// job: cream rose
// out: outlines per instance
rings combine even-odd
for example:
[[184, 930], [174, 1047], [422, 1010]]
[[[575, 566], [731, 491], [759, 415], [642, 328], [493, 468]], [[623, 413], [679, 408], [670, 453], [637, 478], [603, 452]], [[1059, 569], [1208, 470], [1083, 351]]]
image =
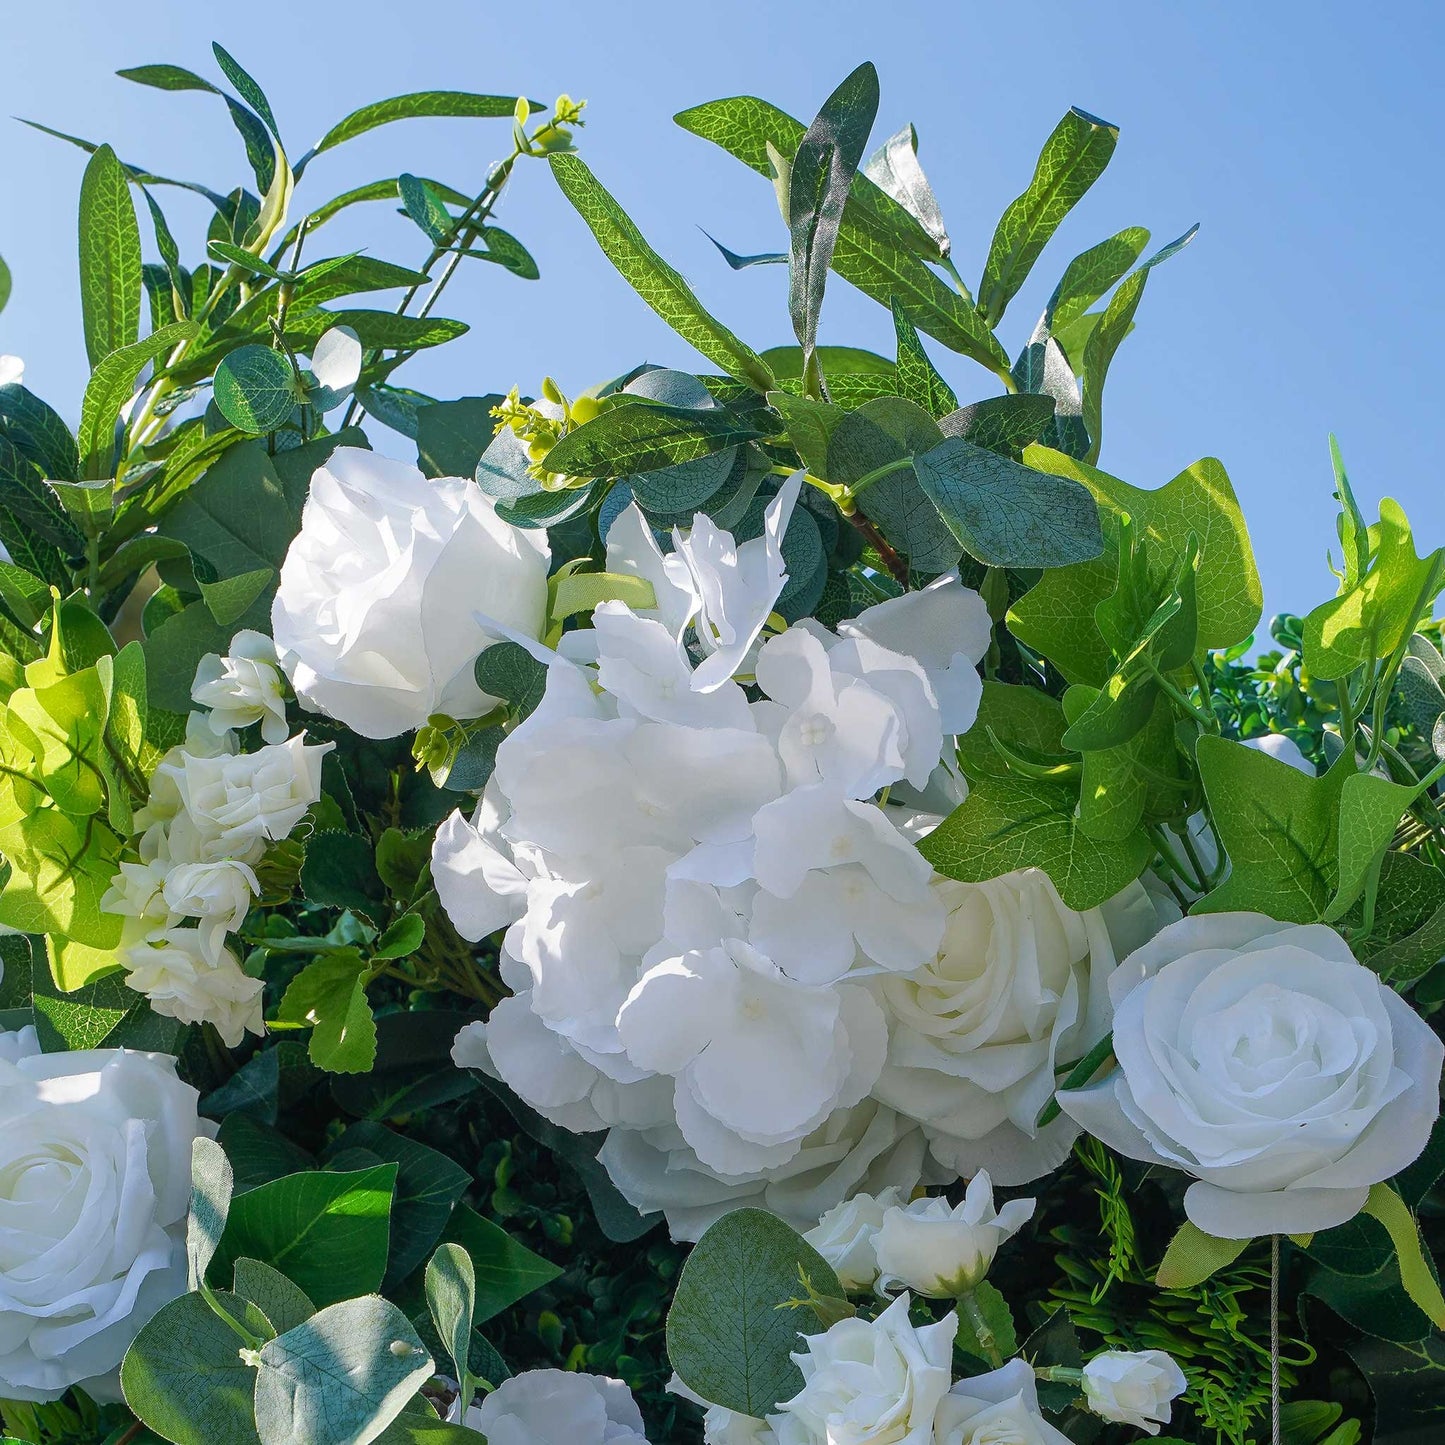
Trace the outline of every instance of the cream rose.
[[780, 1439], [793, 1440], [800, 1429], [803, 1439], [838, 1445], [930, 1445], [936, 1411], [951, 1383], [952, 1348], [958, 1321], [954, 1313], [931, 1325], [916, 1328], [909, 1319], [910, 1299], [905, 1293], [872, 1322], [855, 1317], [837, 1322], [825, 1334], [805, 1337], [806, 1350], [793, 1356], [806, 1382], [798, 1394], [778, 1407], [785, 1420], [777, 1426]]
[[1057, 1067], [1074, 1063], [1109, 1031], [1110, 1005], [1107, 983], [1119, 955], [1147, 939], [1163, 921], [1154, 899], [1135, 883], [1103, 907], [1080, 914], [1064, 905], [1047, 874], [1032, 868], [976, 884], [935, 877], [931, 887], [947, 908], [947, 926], [936, 958], [911, 973], [880, 977], [872, 984], [890, 1022], [888, 1061], [873, 1093], [887, 1104], [922, 1123], [936, 1158], [959, 1174], [970, 1175], [984, 1167], [999, 1184], [1014, 1185], [1038, 1178], [1062, 1162], [1078, 1130], [1065, 1118], [1040, 1131], [1035, 1122], [1054, 1092]]
[[466, 1412], [465, 1425], [484, 1434], [488, 1445], [540, 1445], [556, 1441], [556, 1445], [647, 1445], [642, 1417], [628, 1386], [617, 1379], [553, 1369], [536, 1369], [511, 1377]]
[[1094, 1357], [1083, 1367], [1082, 1384], [1086, 1402], [1090, 1411], [1104, 1420], [1132, 1425], [1154, 1435], [1171, 1421], [1173, 1400], [1187, 1389], [1187, 1380], [1176, 1362], [1165, 1351], [1151, 1349], [1138, 1352], [1110, 1351]]
[[1083, 1128], [1126, 1156], [1186, 1171], [1196, 1178], [1183, 1201], [1190, 1221], [1206, 1233], [1235, 1240], [1273, 1233], [1304, 1234], [1345, 1223], [1363, 1207], [1370, 1186], [1399, 1172], [1422, 1152], [1437, 1114], [1444, 1048], [1435, 1033], [1398, 995], [1358, 962], [1337, 932], [1323, 925], [1287, 925], [1254, 912], [1193, 915], [1166, 928], [1127, 959], [1111, 980], [1117, 1070], [1093, 1086], [1059, 1094], [1061, 1105]]
[[1069, 1438], [1043, 1418], [1038, 1400], [1034, 1372], [1026, 1361], [1018, 1358], [987, 1374], [959, 1381], [939, 1405], [933, 1439], [935, 1445], [1070, 1445]]
[[860, 1193], [825, 1212], [816, 1226], [802, 1236], [831, 1266], [844, 1290], [856, 1293], [872, 1290], [878, 1278], [879, 1266], [875, 1248], [876, 1237], [887, 1213], [902, 1202], [897, 1188], [887, 1188], [876, 1196]]
[[497, 517], [494, 505], [469, 478], [427, 479], [417, 468], [354, 448], [338, 448], [313, 476], [300, 530], [283, 561], [271, 626], [281, 664], [303, 705], [329, 715], [366, 737], [386, 739], [420, 727], [436, 712], [464, 719], [479, 717], [495, 704], [474, 682], [474, 659], [496, 638], [478, 617], [535, 638], [545, 623], [548, 559], [544, 533], [514, 528]]
[[115, 1373], [130, 1342], [152, 1314], [187, 1288], [184, 1244], [193, 1139], [209, 1129], [197, 1116], [197, 1092], [178, 1080], [170, 1057], [118, 1050], [41, 1054], [30, 1029], [0, 1037], [0, 1197], [0, 1398], [51, 1401], [77, 1383], [98, 1399], [120, 1399]]

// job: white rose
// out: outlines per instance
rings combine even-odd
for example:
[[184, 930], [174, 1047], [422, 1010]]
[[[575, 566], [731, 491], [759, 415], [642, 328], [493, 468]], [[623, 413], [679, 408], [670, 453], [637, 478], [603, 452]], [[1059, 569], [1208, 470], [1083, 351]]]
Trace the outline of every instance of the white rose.
[[981, 1170], [968, 1184], [964, 1200], [954, 1207], [943, 1197], [926, 1198], [885, 1210], [874, 1244], [880, 1276], [879, 1288], [890, 1291], [900, 1286], [930, 1297], [955, 1298], [975, 1288], [987, 1273], [999, 1247], [1032, 1218], [1036, 1204], [1032, 1199], [1012, 1200], [995, 1211], [989, 1175]]
[[872, 1290], [880, 1271], [875, 1249], [876, 1236], [887, 1211], [900, 1203], [899, 1190], [889, 1187], [876, 1196], [861, 1192], [824, 1213], [815, 1227], [802, 1236], [831, 1266], [845, 1290], [856, 1293]]
[[935, 959], [911, 973], [881, 977], [873, 986], [890, 1020], [889, 1058], [875, 1092], [891, 1106], [923, 1123], [936, 1158], [962, 1175], [984, 1168], [1002, 1185], [1023, 1184], [1056, 1168], [1066, 1156], [1078, 1131], [1066, 1118], [1039, 1131], [1035, 1121], [1053, 1094], [1059, 1067], [1073, 1064], [1108, 1032], [1110, 1012], [1107, 982], [1116, 965], [1116, 944], [1125, 949], [1147, 939], [1161, 920], [1143, 887], [1135, 883], [1103, 908], [1080, 913], [1066, 907], [1046, 873], [1032, 868], [975, 884], [934, 877], [931, 891], [947, 910], [946, 932]]
[[245, 975], [236, 956], [218, 934], [207, 935], [198, 929], [177, 927], [158, 931], [120, 955], [130, 987], [146, 996], [155, 1012], [188, 1023], [212, 1023], [228, 1048], [240, 1045], [247, 1031], [264, 1037], [262, 1002], [265, 981]]
[[869, 1098], [851, 1108], [838, 1110], [804, 1140], [797, 1154], [787, 1164], [745, 1176], [724, 1176], [704, 1165], [674, 1126], [644, 1130], [614, 1126], [598, 1156], [622, 1195], [643, 1213], [664, 1211], [673, 1239], [694, 1242], [725, 1212], [750, 1205], [768, 1210], [804, 1231], [824, 1213], [857, 1191], [880, 1192], [895, 1188], [906, 1197], [921, 1181], [927, 1146], [919, 1127]]
[[465, 1425], [484, 1434], [488, 1445], [647, 1445], [641, 1414], [627, 1386], [617, 1379], [553, 1369], [534, 1369], [510, 1378], [465, 1412]]
[[987, 1374], [959, 1381], [940, 1403], [935, 1424], [934, 1445], [1071, 1445], [1068, 1437], [1044, 1419], [1038, 1401], [1033, 1368], [1023, 1359], [1016, 1359]]
[[710, 1404], [685, 1384], [674, 1371], [666, 1387], [667, 1391], [690, 1401], [703, 1409], [704, 1445], [778, 1445], [778, 1438], [774, 1430], [774, 1424], [780, 1417], [775, 1416], [765, 1420]]
[[1154, 1435], [1171, 1420], [1173, 1400], [1187, 1389], [1187, 1380], [1176, 1362], [1165, 1351], [1151, 1349], [1138, 1352], [1110, 1351], [1094, 1357], [1083, 1367], [1082, 1382], [1087, 1407], [1096, 1415], [1108, 1421], [1132, 1425]]
[[244, 629], [233, 636], [227, 657], [207, 653], [198, 664], [191, 694], [193, 703], [210, 709], [207, 723], [218, 735], [259, 723], [265, 743], [283, 743], [288, 735], [284, 690], [274, 643], [262, 633]]
[[1439, 1086], [1445, 1049], [1431, 1028], [1399, 996], [1356, 960], [1338, 933], [1325, 925], [1289, 925], [1252, 912], [1192, 915], [1166, 928], [1126, 960], [1109, 982], [1115, 1005], [1114, 1049], [1120, 1068], [1096, 1084], [1058, 1095], [1062, 1106], [1083, 1128], [1128, 1157], [1180, 1169], [1196, 1177], [1183, 1201], [1190, 1221], [1206, 1233], [1235, 1240], [1273, 1233], [1304, 1234], [1340, 1225], [1361, 1210], [1371, 1185], [1395, 1175], [1422, 1152], [1439, 1109]]
[[307, 745], [304, 732], [280, 744], [268, 744], [254, 752], [200, 757], [186, 751], [182, 756], [176, 783], [186, 817], [205, 841], [208, 857], [237, 859], [254, 864], [264, 853], [267, 843], [285, 838], [320, 796], [322, 759], [335, 744]]
[[548, 558], [544, 533], [508, 526], [472, 479], [427, 479], [417, 468], [354, 448], [338, 448], [313, 476], [299, 534], [288, 549], [272, 614], [272, 629], [282, 666], [303, 705], [334, 717], [365, 737], [386, 739], [420, 727], [436, 712], [464, 719], [482, 716], [497, 702], [479, 690], [472, 671], [476, 656], [498, 637], [477, 621], [479, 616], [535, 639], [545, 626]]
[[4, 1248], [0, 1252], [0, 1397], [34, 1401], [53, 1400], [77, 1383], [95, 1398], [119, 1400], [117, 1368], [133, 1337], [156, 1310], [186, 1289], [184, 1244], [193, 1139], [209, 1129], [197, 1116], [197, 1091], [177, 1080], [173, 1058], [118, 1049], [39, 1054], [32, 1030], [0, 1038], [0, 1213], [4, 1220]]
[[260, 891], [259, 880], [250, 865], [235, 859], [172, 864], [166, 874], [161, 893], [169, 911], [179, 916], [215, 921], [224, 932], [234, 932], [241, 926], [253, 899]]
[[[916, 1328], [909, 1319], [910, 1299], [905, 1293], [872, 1322], [855, 1317], [837, 1322], [825, 1334], [805, 1337], [806, 1351], [792, 1356], [804, 1376], [803, 1390], [778, 1407], [785, 1417], [791, 1416], [806, 1438], [833, 1445], [927, 1445], [932, 1439], [935, 1414], [951, 1383], [952, 1348], [958, 1321], [953, 1312], [935, 1324]], [[788, 1426], [780, 1426], [779, 1435], [789, 1440]]]

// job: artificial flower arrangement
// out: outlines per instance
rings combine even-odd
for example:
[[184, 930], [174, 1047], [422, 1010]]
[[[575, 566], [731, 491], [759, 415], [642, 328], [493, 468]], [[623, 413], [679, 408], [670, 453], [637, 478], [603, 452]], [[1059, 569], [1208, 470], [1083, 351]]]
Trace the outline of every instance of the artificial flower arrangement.
[[[706, 311], [575, 152], [579, 104], [430, 91], [364, 106], [293, 161], [262, 88], [219, 46], [223, 86], [174, 65], [121, 72], [139, 83], [221, 97], [244, 142], [256, 189], [169, 181], [84, 140], [80, 270], [90, 378], [75, 431], [5, 361], [0, 376], [0, 958], [0, 1408], [8, 1438], [38, 1445], [465, 1445], [662, 1445], [1103, 1445], [1136, 1438], [1329, 1445], [1425, 1440], [1445, 1401], [1445, 1308], [1431, 1258], [1442, 1218], [1439, 1007], [1445, 1000], [1445, 671], [1432, 618], [1445, 552], [1420, 555], [1396, 503], [1367, 524], [1335, 453], [1340, 553], [1332, 599], [1269, 625], [1280, 650], [1254, 655], [1263, 592], [1226, 469], [1211, 458], [1144, 489], [1100, 471], [1104, 384], [1154, 267], [1180, 250], [1131, 226], [1074, 257], [1011, 361], [998, 328], [1058, 227], [1111, 159], [1116, 129], [1071, 109], [1002, 218], [971, 290], [906, 126], [865, 160], [880, 98], [871, 65], [850, 74], [808, 125], [746, 95], [689, 109], [677, 121], [772, 180], [787, 248], [726, 263], [787, 266], [794, 344], [756, 352]], [[642, 364], [574, 396], [556, 385], [435, 400], [396, 381], [400, 364], [466, 329], [432, 308], [463, 260], [536, 280], [536, 262], [491, 216], [514, 171], [543, 163], [619, 273], [713, 368], [698, 375]], [[407, 173], [301, 209], [299, 183], [316, 159], [381, 125], [420, 114], [511, 121], [512, 150], [475, 195]], [[357, 254], [308, 259], [327, 220], [367, 201], [397, 201], [430, 247], [416, 269]], [[817, 342], [830, 272], [888, 308], [894, 354]], [[204, 258], [187, 268], [156, 196], [183, 184], [214, 208]], [[989, 373], [964, 405], [923, 337]], [[347, 299], [401, 290], [391, 311]]]

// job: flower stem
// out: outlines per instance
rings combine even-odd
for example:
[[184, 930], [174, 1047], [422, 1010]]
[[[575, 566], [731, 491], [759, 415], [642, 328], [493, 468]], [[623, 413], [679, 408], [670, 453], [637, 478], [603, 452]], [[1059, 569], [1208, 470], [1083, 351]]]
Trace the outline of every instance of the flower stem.
[[1280, 1258], [1280, 1235], [1274, 1234], [1271, 1238], [1270, 1308], [1270, 1379], [1271, 1401], [1271, 1435], [1272, 1445], [1281, 1445], [1282, 1438], [1281, 1427], [1280, 1331], [1279, 1324]]

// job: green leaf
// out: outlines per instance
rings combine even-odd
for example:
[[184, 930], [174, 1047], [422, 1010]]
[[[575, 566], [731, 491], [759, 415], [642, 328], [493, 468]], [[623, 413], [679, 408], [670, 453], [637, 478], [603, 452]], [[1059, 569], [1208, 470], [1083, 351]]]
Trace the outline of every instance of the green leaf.
[[[470, 1347], [475, 1311], [475, 1273], [469, 1254], [460, 1245], [447, 1243], [438, 1248], [427, 1265], [425, 1275], [425, 1291], [428, 1308], [438, 1334], [450, 1353], [458, 1380], [464, 1380], [469, 1372]], [[462, 1392], [469, 1400], [470, 1390]]]
[[305, 966], [288, 986], [276, 1013], [279, 1021], [313, 1028], [308, 1050], [313, 1063], [331, 1073], [367, 1073], [373, 1066], [376, 1054], [376, 1025], [365, 993], [371, 967], [356, 949], [345, 949], [323, 955]]
[[941, 418], [939, 425], [945, 436], [962, 438], [974, 445], [1018, 460], [1024, 447], [1044, 434], [1054, 416], [1054, 399], [1050, 395], [1022, 393], [993, 397], [962, 407]]
[[18, 382], [0, 386], [0, 430], [24, 456], [39, 466], [44, 476], [54, 480], [79, 480], [80, 462], [76, 442], [62, 418], [48, 405]]
[[[190, 694], [198, 662], [207, 652], [225, 656], [237, 628], [236, 624], [218, 624], [204, 602], [196, 602], [167, 617], [150, 631], [143, 644], [147, 672], [149, 700], [152, 707], [182, 715], [190, 711]], [[269, 609], [253, 610], [238, 621], [243, 625], [267, 626]]]
[[937, 371], [920, 342], [917, 331], [895, 297], [892, 305], [897, 341], [897, 371], [900, 395], [918, 405], [935, 418], [943, 418], [957, 409], [957, 398]]
[[335, 829], [327, 829], [315, 834], [309, 841], [300, 881], [303, 892], [309, 901], [327, 906], [352, 910], [374, 919], [379, 916], [385, 901], [386, 891], [376, 870], [373, 848], [367, 838]]
[[10, 269], [1, 257], [0, 259], [0, 311], [2, 311], [9, 300], [12, 292], [12, 277]]
[[1155, 1283], [1161, 1289], [1191, 1290], [1235, 1261], [1248, 1245], [1249, 1241], [1219, 1238], [1205, 1233], [1186, 1220], [1174, 1235], [1158, 1268]]
[[679, 520], [689, 526], [696, 510], [706, 509], [715, 516], [719, 509], [709, 505], [712, 498], [723, 498], [745, 481], [749, 468], [749, 452], [744, 448], [730, 447], [695, 460], [628, 477], [627, 482], [633, 498], [655, 524], [660, 527], [670, 520]]
[[1324, 914], [1324, 921], [1333, 922], [1345, 914], [1364, 890], [1371, 874], [1379, 866], [1403, 815], [1419, 794], [1420, 788], [1396, 783], [1371, 774], [1354, 774], [1345, 778], [1341, 786], [1339, 803], [1338, 884], [1336, 892]]
[[301, 397], [297, 379], [287, 358], [266, 346], [255, 344], [241, 347], [227, 355], [216, 370], [214, 382], [214, 399], [223, 416], [240, 430], [252, 435], [272, 432], [286, 420]]
[[93, 154], [82, 179], [79, 214], [81, 304], [87, 355], [93, 370], [110, 354], [136, 343], [139, 333], [142, 288], [140, 235], [126, 172], [109, 145], [100, 145]]
[[283, 1445], [304, 1440], [309, 1445], [367, 1445], [381, 1434], [433, 1372], [433, 1362], [407, 1317], [394, 1305], [376, 1295], [335, 1303], [261, 1347], [255, 1391], [256, 1428], [265, 1445]]
[[864, 168], [865, 176], [873, 181], [913, 219], [917, 226], [916, 249], [929, 260], [948, 258], [951, 244], [938, 202], [918, 160], [918, 138], [915, 128], [910, 124], [894, 134], [870, 156]]
[[549, 471], [587, 477], [617, 477], [649, 472], [675, 464], [690, 462], [763, 435], [759, 430], [724, 407], [694, 408], [639, 401], [606, 409], [593, 419], [561, 436], [541, 464]]
[[1091, 305], [1108, 291], [1129, 271], [1149, 241], [1150, 231], [1141, 227], [1129, 227], [1090, 248], [1074, 258], [1066, 268], [1050, 299], [1045, 315], [1050, 331], [1055, 333], [1083, 315]]
[[[916, 220], [869, 178], [855, 176], [839, 230], [831, 267], [841, 276], [887, 308], [896, 296], [917, 327], [954, 351], [967, 356], [1001, 375], [1008, 370], [1007, 356], [978, 310], [939, 278], [913, 250], [919, 232]], [[715, 143], [767, 178], [773, 176], [769, 145], [787, 161], [795, 154], [806, 128], [793, 117], [756, 97], [740, 96], [711, 102], [679, 113], [674, 119], [685, 129]]]
[[421, 1264], [445, 1230], [454, 1208], [472, 1181], [470, 1172], [438, 1151], [369, 1119], [352, 1124], [333, 1147], [336, 1154], [362, 1149], [378, 1162], [396, 1163], [398, 1169], [385, 1288], [391, 1292]]
[[540, 279], [540, 272], [535, 260], [521, 241], [500, 227], [488, 225], [481, 237], [485, 249], [481, 251], [472, 250], [466, 254], [493, 262], [519, 278], [533, 280]]
[[1343, 782], [1354, 775], [1348, 757], [1342, 757], [1322, 778], [1309, 777], [1261, 751], [1221, 738], [1205, 735], [1197, 744], [1196, 757], [1214, 825], [1234, 867], [1230, 877], [1195, 906], [1194, 912], [1259, 911], [1283, 922], [1310, 923], [1322, 918], [1338, 887], [1339, 811]]
[[1095, 560], [1047, 571], [1039, 583], [1009, 609], [1009, 626], [1019, 640], [1048, 657], [1068, 680], [1101, 686], [1113, 670], [1113, 658], [1095, 620], [1094, 608], [1117, 590], [1119, 517], [1126, 514], [1147, 546], [1151, 566], [1165, 575], [1178, 568], [1193, 535], [1200, 550], [1196, 586], [1198, 644], [1201, 648], [1226, 649], [1250, 636], [1262, 609], [1262, 590], [1243, 516], [1223, 465], [1210, 457], [1195, 463], [1154, 492], [1136, 488], [1090, 466], [1043, 447], [1029, 447], [1024, 454], [1027, 466], [1084, 483], [1099, 502], [1107, 550]]
[[234, 1292], [257, 1306], [265, 1316], [277, 1334], [282, 1334], [302, 1323], [315, 1313], [315, 1307], [307, 1296], [286, 1275], [257, 1260], [241, 1258], [234, 1262]]
[[363, 309], [346, 309], [331, 311], [320, 306], [288, 313], [286, 335], [288, 343], [297, 349], [309, 352], [320, 336], [334, 327], [345, 327], [353, 330], [364, 347], [373, 350], [416, 350], [443, 344], [466, 333], [469, 329], [466, 323], [444, 317], [400, 315], [393, 312]]
[[[188, 1293], [168, 1303], [143, 1326], [125, 1355], [119, 1379], [128, 1406], [151, 1430], [174, 1445], [258, 1445], [252, 1407], [256, 1371], [239, 1359], [239, 1338], [198, 1293]], [[241, 1319], [246, 1301], [223, 1292], [215, 1296], [220, 1304]]]
[[[984, 1278], [970, 1291], [972, 1302], [992, 1336], [991, 1346], [1007, 1358], [1014, 1355], [1018, 1348], [1017, 1334], [1011, 1310], [1005, 1298], [996, 1287]], [[978, 1359], [987, 1360], [990, 1353], [973, 1322], [972, 1311], [965, 1310], [960, 1312], [956, 1347]]]
[[373, 956], [378, 959], [392, 959], [406, 957], [417, 951], [424, 941], [426, 930], [423, 917], [417, 913], [407, 913], [397, 920], [382, 933], [373, 949]]
[[433, 90], [406, 94], [370, 104], [351, 113], [326, 132], [296, 168], [298, 176], [306, 162], [315, 156], [377, 127], [407, 118], [439, 117], [452, 118], [513, 118], [518, 98], [456, 91]]
[[418, 464], [427, 476], [473, 478], [481, 458], [493, 440], [498, 425], [491, 412], [503, 399], [498, 393], [421, 406], [415, 412]]
[[668, 325], [722, 370], [764, 393], [775, 384], [767, 365], [733, 333], [707, 313], [679, 273], [662, 260], [611, 195], [599, 183], [584, 162], [575, 155], [563, 153], [548, 157], [552, 172], [563, 192], [590, 228], [606, 256], [641, 297]]
[[249, 1113], [235, 1113], [222, 1117], [218, 1138], [231, 1161], [235, 1175], [236, 1193], [240, 1195], [289, 1175], [314, 1168], [316, 1163], [309, 1153], [277, 1130]]
[[842, 1297], [843, 1292], [829, 1264], [786, 1223], [761, 1209], [732, 1210], [708, 1229], [686, 1260], [667, 1319], [666, 1340], [669, 1359], [686, 1385], [714, 1405], [755, 1417], [764, 1417], [801, 1388], [801, 1375], [789, 1355], [799, 1344], [799, 1332], [817, 1328], [813, 1313], [785, 1307], [803, 1293], [802, 1271], [818, 1295]]
[[1374, 1439], [1382, 1445], [1429, 1445], [1445, 1422], [1445, 1337], [1437, 1333], [1409, 1346], [1361, 1336], [1350, 1341], [1344, 1347], [1363, 1375], [1374, 1397]]
[[125, 403], [129, 400], [137, 378], [146, 365], [196, 335], [198, 328], [193, 321], [179, 321], [159, 329], [143, 340], [111, 351], [94, 363], [94, 370], [87, 385], [82, 405], [78, 442], [84, 476], [93, 480], [113, 475], [111, 463], [116, 422]]
[[818, 320], [826, 281], [852, 179], [857, 173], [877, 111], [879, 96], [877, 71], [870, 61], [862, 63], [830, 94], [792, 156], [788, 194], [788, 221], [790, 233], [790, 282], [789, 305], [793, 328], [804, 353], [804, 391], [818, 395], [815, 350]]
[[515, 720], [529, 715], [541, 700], [546, 684], [547, 668], [517, 643], [505, 640], [485, 648], [475, 663], [475, 677], [479, 688], [488, 696], [500, 698], [507, 703]]
[[1042, 867], [1049, 875], [1066, 905], [1078, 911], [1098, 906], [1136, 878], [1152, 858], [1153, 846], [1142, 832], [1118, 841], [1090, 837], [1079, 822], [1077, 789], [1048, 780], [1017, 776], [979, 778], [971, 787], [968, 798], [919, 844], [919, 851], [940, 874], [965, 881], [982, 882], [1022, 868]]
[[279, 142], [279, 131], [268, 100], [258, 84], [242, 66], [218, 42], [213, 42], [212, 50], [222, 71], [235, 87], [242, 98], [262, 119]]
[[1388, 1233], [1395, 1250], [1402, 1282], [1409, 1297], [1430, 1320], [1437, 1330], [1445, 1329], [1445, 1297], [1431, 1268], [1413, 1215], [1398, 1194], [1387, 1183], [1377, 1183], [1371, 1187], [1363, 1210], [1382, 1224]]
[[[33, 1001], [36, 1029], [43, 1049], [47, 1052], [129, 1046], [169, 1052], [176, 1050], [184, 1029], [177, 1021], [154, 1014], [145, 999], [129, 987], [123, 974], [113, 968], [111, 972], [66, 992], [64, 975], [58, 984], [49, 968], [37, 960], [33, 980]], [[47, 950], [53, 950], [54, 940], [47, 939]]]
[[1104, 550], [1097, 505], [1087, 489], [1071, 480], [1035, 470], [958, 438], [947, 438], [939, 447], [914, 458], [913, 467], [919, 483], [964, 549], [979, 560], [994, 566], [1029, 568], [1058, 567], [1091, 560]]
[[1369, 530], [1373, 550], [1367, 572], [1340, 595], [1312, 610], [1305, 619], [1303, 642], [1305, 665], [1314, 676], [1327, 680], [1341, 679], [1371, 658], [1388, 656], [1406, 642], [1445, 578], [1445, 551], [1435, 551], [1422, 558], [1416, 554], [1410, 523], [1399, 505], [1388, 497], [1380, 503], [1380, 522]]
[[352, 1172], [314, 1171], [294, 1174], [259, 1186], [235, 1197], [211, 1275], [224, 1278], [238, 1257], [254, 1258], [284, 1273], [320, 1307], [378, 1289], [383, 1279], [387, 1258], [390, 1214], [397, 1167], [392, 1163]]
[[423, 180], [409, 173], [402, 173], [398, 178], [398, 189], [406, 215], [437, 245], [446, 245], [453, 234], [455, 222], [448, 210]]
[[522, 1245], [498, 1226], [463, 1204], [454, 1209], [442, 1237], [445, 1242], [458, 1244], [466, 1250], [473, 1263], [476, 1289], [476, 1310], [472, 1326], [478, 1327], [524, 1297], [543, 1287], [561, 1275], [562, 1269]]
[[118, 70], [116, 75], [139, 84], [166, 91], [199, 91], [219, 94], [217, 87], [197, 74], [183, 67], [163, 63]]
[[234, 1187], [234, 1177], [230, 1162], [220, 1144], [201, 1135], [193, 1141], [191, 1161], [191, 1188], [186, 1237], [189, 1289], [199, 1289], [224, 1231]]
[[1028, 189], [1006, 208], [993, 237], [978, 291], [980, 312], [994, 326], [1004, 315], [1007, 304], [1027, 277], [1041, 251], [1064, 218], [1108, 165], [1118, 138], [1117, 127], [1072, 107], [1045, 142]]

